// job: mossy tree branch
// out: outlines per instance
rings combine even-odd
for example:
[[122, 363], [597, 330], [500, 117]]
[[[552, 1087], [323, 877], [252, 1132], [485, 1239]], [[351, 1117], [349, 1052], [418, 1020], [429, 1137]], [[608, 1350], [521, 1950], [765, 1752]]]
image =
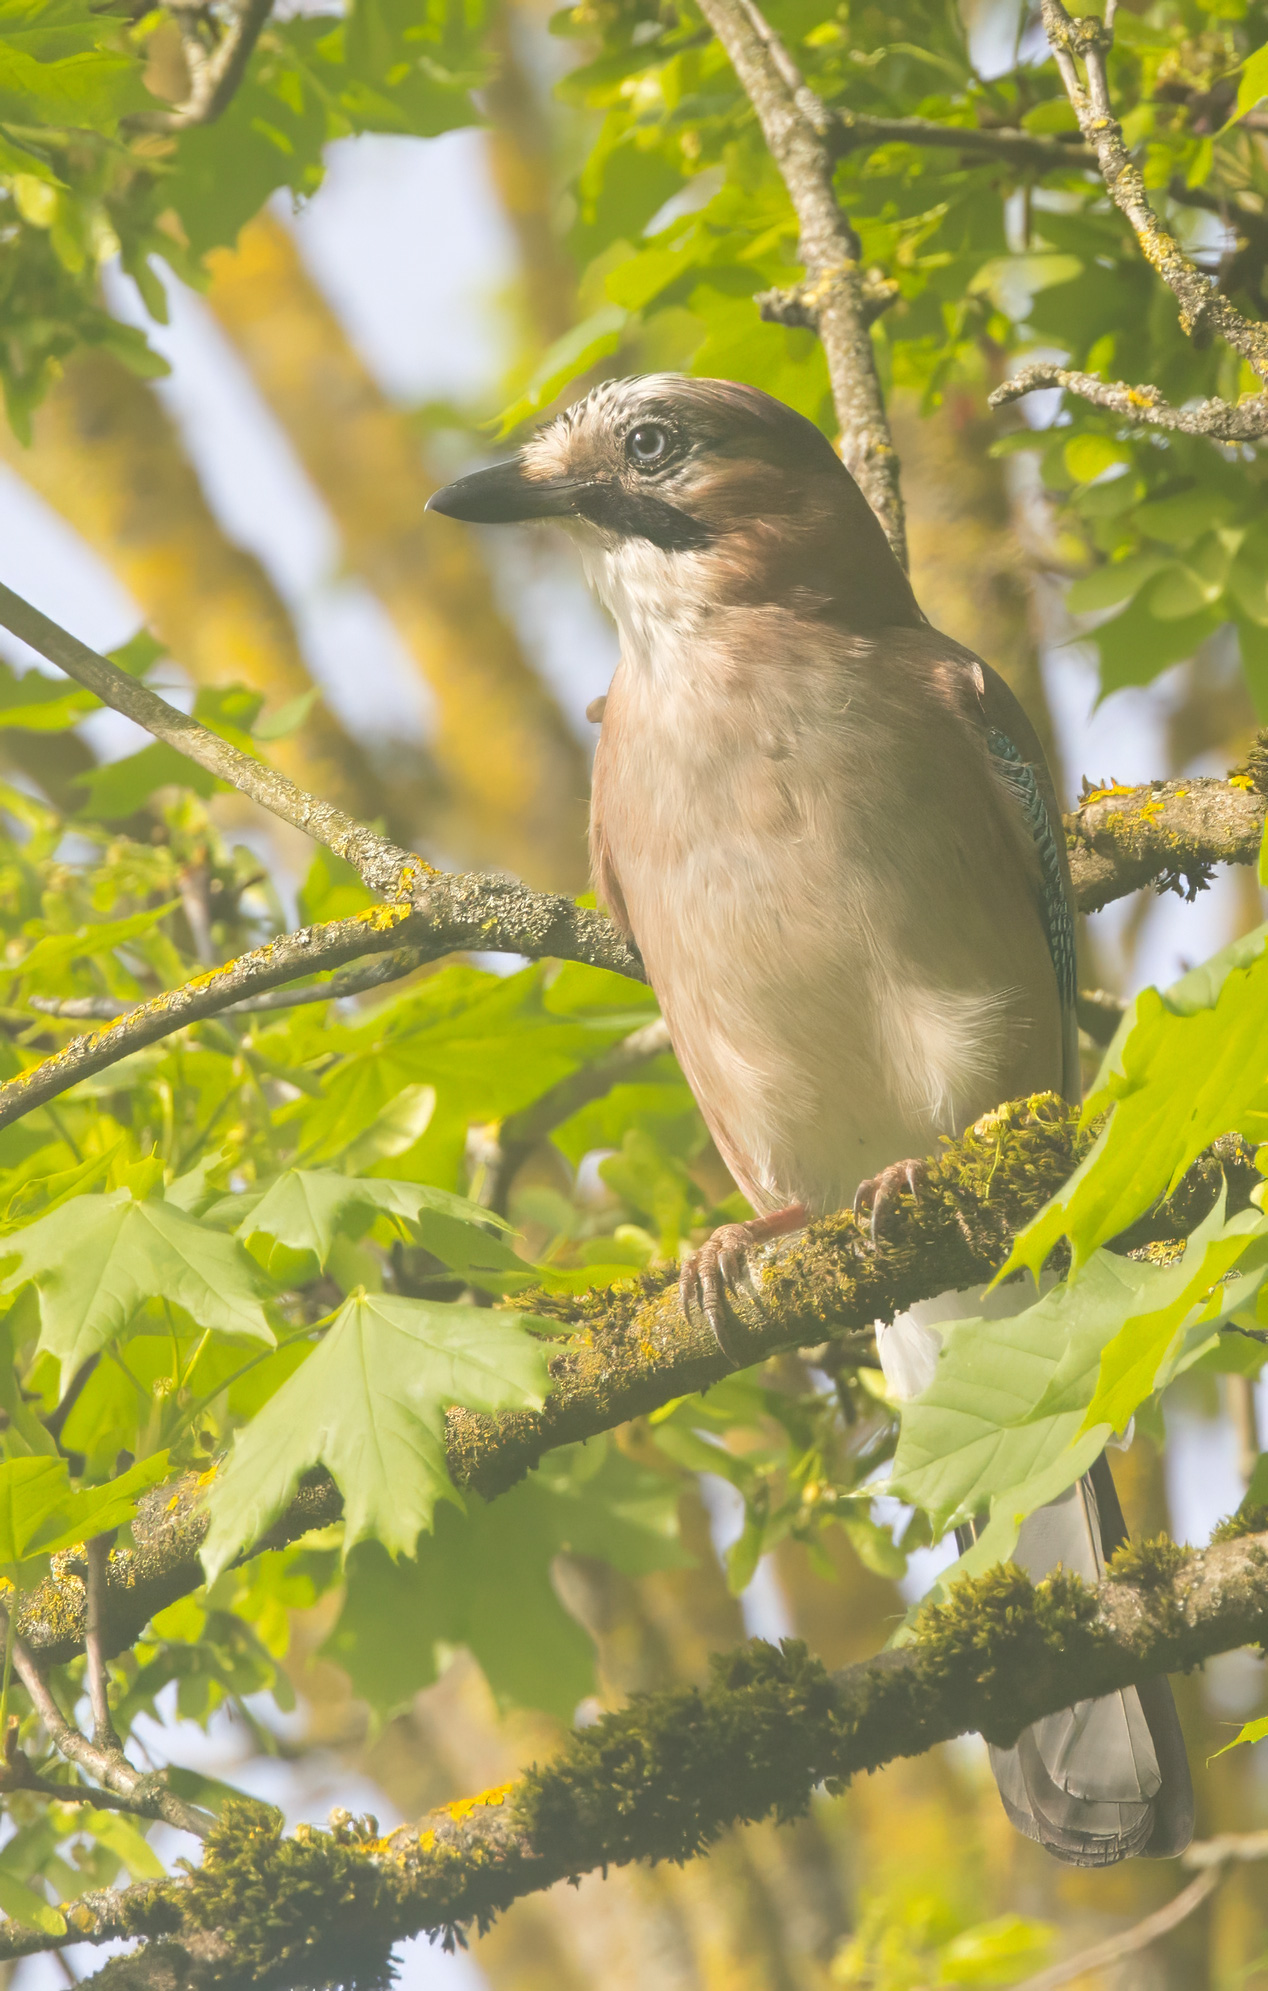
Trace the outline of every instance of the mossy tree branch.
[[[735, 1290], [732, 1334], [746, 1362], [830, 1339], [846, 1359], [874, 1362], [873, 1323], [939, 1292], [984, 1281], [1004, 1262], [1016, 1231], [1066, 1178], [1083, 1150], [1074, 1109], [1050, 1094], [987, 1115], [931, 1163], [919, 1203], [901, 1198], [878, 1246], [849, 1211], [817, 1222], [801, 1237], [777, 1240], [752, 1255], [750, 1276]], [[585, 1440], [722, 1379], [730, 1365], [699, 1312], [683, 1316], [673, 1267], [629, 1284], [564, 1298], [546, 1293], [519, 1294], [515, 1303], [574, 1329], [551, 1359], [552, 1391], [542, 1412], [485, 1416], [454, 1409], [447, 1419], [447, 1465], [456, 1484], [491, 1500], [511, 1488], [554, 1446]], [[110, 1559], [102, 1608], [104, 1650], [111, 1655], [129, 1647], [152, 1615], [203, 1582], [199, 1552], [208, 1527], [200, 1477], [195, 1473], [145, 1496], [132, 1526], [132, 1547], [117, 1547]], [[65, 1662], [84, 1648], [86, 1567], [67, 1555], [45, 1582], [23, 1599], [17, 1625], [25, 1645], [45, 1665]], [[1131, 1239], [1188, 1235], [1228, 1180], [1231, 1208], [1241, 1207], [1260, 1178], [1244, 1156], [1211, 1152], [1196, 1163], [1172, 1199]], [[250, 1553], [282, 1546], [339, 1518], [340, 1493], [325, 1472], [312, 1473], [280, 1520]]]
[[[735, 1823], [803, 1814], [814, 1791], [971, 1731], [1008, 1746], [1030, 1722], [1064, 1707], [1261, 1640], [1268, 1630], [1268, 1517], [1258, 1509], [1241, 1532], [1194, 1552], [1163, 1541], [1123, 1551], [1098, 1589], [1060, 1572], [1035, 1587], [1013, 1564], [955, 1586], [946, 1603], [923, 1611], [911, 1642], [831, 1675], [796, 1641], [777, 1649], [757, 1641], [715, 1660], [709, 1686], [644, 1696], [569, 1737], [556, 1759], [380, 1839], [371, 1823], [336, 1815], [329, 1833], [302, 1827], [287, 1839], [275, 1814], [245, 1803], [230, 1809], [210, 1837], [203, 1865], [188, 1876], [91, 1897], [70, 1912], [72, 1940], [104, 1941], [121, 1935], [158, 1938], [145, 1958], [179, 1982], [221, 1987], [381, 1984], [391, 1944], [420, 1931], [443, 1934], [486, 1925], [515, 1900], [568, 1877], [637, 1860], [690, 1859]], [[102, 1990], [165, 1980], [136, 1973], [110, 1964], [95, 1981]], [[57, 1946], [47, 1936], [6, 1931], [0, 1956]]]

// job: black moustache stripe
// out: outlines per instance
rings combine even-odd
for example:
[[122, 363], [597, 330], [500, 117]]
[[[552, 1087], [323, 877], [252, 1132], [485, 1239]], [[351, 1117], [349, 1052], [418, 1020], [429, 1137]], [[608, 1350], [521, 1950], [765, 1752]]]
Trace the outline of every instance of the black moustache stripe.
[[599, 526], [627, 537], [642, 537], [666, 552], [694, 550], [707, 546], [711, 537], [709, 529], [672, 504], [650, 492], [628, 491], [620, 483], [590, 483], [579, 490], [574, 500], [576, 513]]

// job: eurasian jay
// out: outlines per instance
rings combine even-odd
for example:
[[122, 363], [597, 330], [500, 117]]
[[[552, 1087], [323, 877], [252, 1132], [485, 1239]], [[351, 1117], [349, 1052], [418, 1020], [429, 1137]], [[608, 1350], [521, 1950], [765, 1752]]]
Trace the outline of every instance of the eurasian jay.
[[[874, 1234], [896, 1195], [919, 1188], [921, 1158], [997, 1103], [1049, 1089], [1079, 1097], [1074, 935], [1068, 865], [1056, 796], [1035, 733], [1007, 685], [980, 659], [929, 626], [870, 506], [819, 429], [773, 397], [728, 381], [657, 375], [605, 383], [535, 434], [513, 460], [463, 478], [433, 497], [429, 508], [474, 524], [556, 519], [576, 541], [588, 580], [619, 626], [622, 656], [606, 699], [594, 773], [590, 842], [598, 896], [639, 947], [681, 1065], [719, 1150], [757, 1216], [722, 1228], [683, 1268], [684, 1302], [701, 1305], [728, 1353], [726, 1289], [751, 1245], [844, 1206], [869, 1207]], [[1044, 1719], [991, 1759], [1008, 1816], [1058, 1857], [1081, 1866], [1179, 1854], [1192, 1834], [1193, 1799], [1184, 1747], [1167, 1682], [1155, 1681]], [[1126, 1531], [1105, 1459], [1082, 1482], [1023, 1524], [1015, 1557], [1036, 1579], [1059, 1564], [1094, 1583]], [[933, 1376], [940, 1338], [920, 1309], [878, 1329], [881, 1360], [896, 1396], [916, 1394]]]

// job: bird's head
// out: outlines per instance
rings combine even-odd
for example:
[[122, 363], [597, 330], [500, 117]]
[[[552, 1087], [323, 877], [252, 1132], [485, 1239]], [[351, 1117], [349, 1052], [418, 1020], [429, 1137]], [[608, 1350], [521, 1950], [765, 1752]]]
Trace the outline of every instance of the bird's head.
[[547, 519], [563, 523], [578, 541], [593, 586], [624, 626], [635, 616], [678, 619], [707, 607], [774, 605], [860, 629], [923, 622], [909, 584], [866, 500], [822, 433], [803, 416], [760, 390], [723, 380], [659, 374], [604, 383], [537, 432], [512, 459], [458, 480], [431, 497], [428, 508], [462, 521], [491, 524]]

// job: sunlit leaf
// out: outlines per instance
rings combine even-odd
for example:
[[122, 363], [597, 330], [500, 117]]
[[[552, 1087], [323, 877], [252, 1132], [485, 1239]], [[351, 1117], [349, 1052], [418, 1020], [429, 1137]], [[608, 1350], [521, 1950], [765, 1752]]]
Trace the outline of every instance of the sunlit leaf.
[[386, 1716], [434, 1679], [455, 1646], [470, 1649], [499, 1699], [546, 1710], [570, 1721], [579, 1700], [594, 1689], [594, 1653], [589, 1639], [562, 1607], [551, 1577], [552, 1562], [561, 1551], [599, 1559], [632, 1576], [688, 1562], [677, 1541], [677, 1483], [628, 1460], [607, 1440], [548, 1455], [539, 1470], [491, 1505], [471, 1496], [464, 1515], [448, 1505], [437, 1513], [434, 1533], [420, 1538], [416, 1559], [393, 1563], [378, 1546], [365, 1545], [350, 1558], [346, 1597], [339, 1621], [324, 1650], [347, 1670], [356, 1692]]
[[31, 1280], [38, 1291], [41, 1321], [40, 1348], [58, 1360], [64, 1390], [84, 1361], [125, 1330], [144, 1301], [157, 1297], [180, 1309], [199, 1326], [235, 1338], [272, 1344], [274, 1337], [261, 1305], [265, 1288], [260, 1273], [236, 1242], [159, 1200], [136, 1201], [123, 1189], [104, 1195], [81, 1195], [4, 1240], [3, 1257], [10, 1268], [2, 1284], [11, 1291]]
[[140, 1494], [167, 1476], [167, 1454], [156, 1454], [106, 1485], [82, 1490], [71, 1489], [67, 1460], [57, 1457], [33, 1457], [0, 1462], [0, 1564], [14, 1566], [36, 1555], [51, 1554], [121, 1525], [132, 1518]]
[[1076, 1269], [1101, 1245], [1120, 1233], [1178, 1184], [1190, 1164], [1219, 1135], [1235, 1132], [1256, 1143], [1268, 1135], [1268, 927], [1260, 927], [1163, 992], [1146, 988], [1127, 1009], [1084, 1108], [1087, 1119], [1109, 1109], [1110, 1116], [1095, 1145], [1060, 1191], [1018, 1236], [1006, 1269], [1023, 1264], [1037, 1271], [1061, 1237], [1069, 1237]]
[[412, 1553], [422, 1530], [430, 1526], [436, 1500], [457, 1500], [445, 1465], [444, 1410], [454, 1404], [484, 1411], [540, 1406], [549, 1385], [546, 1350], [514, 1313], [382, 1295], [355, 1294], [344, 1304], [314, 1353], [239, 1435], [210, 1496], [211, 1527], [201, 1555], [212, 1580], [241, 1548], [259, 1537], [288, 1503], [304, 1471], [324, 1464], [344, 1495], [346, 1546], [373, 1536], [393, 1554]]

